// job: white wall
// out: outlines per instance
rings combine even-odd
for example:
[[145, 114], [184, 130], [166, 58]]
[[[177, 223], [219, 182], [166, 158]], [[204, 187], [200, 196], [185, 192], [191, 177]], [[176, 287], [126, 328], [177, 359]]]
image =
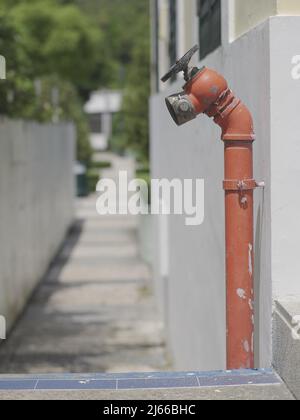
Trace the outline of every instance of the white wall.
[[[271, 362], [272, 279], [275, 291], [280, 294], [300, 292], [299, 274], [300, 270], [299, 246], [300, 228], [297, 217], [300, 212], [300, 199], [297, 188], [300, 164], [300, 131], [297, 115], [299, 108], [300, 81], [293, 81], [291, 77], [291, 63], [292, 55], [300, 52], [297, 43], [300, 17], [276, 17], [266, 21], [234, 42], [225, 45], [207, 58], [204, 64], [223, 73], [234, 91], [248, 106], [253, 114], [257, 138], [254, 147], [256, 180], [266, 182], [266, 189], [255, 191], [256, 315], [256, 366], [267, 367]], [[179, 91], [183, 83], [177, 82], [167, 92], [151, 97], [151, 132], [152, 178], [204, 178], [206, 185], [205, 204], [206, 216], [204, 224], [197, 228], [186, 228], [182, 217], [169, 216], [169, 272], [166, 280], [160, 273], [160, 223], [156, 222], [156, 254], [155, 275], [161, 310], [168, 323], [169, 343], [174, 356], [175, 366], [180, 369], [212, 370], [225, 368], [225, 310], [224, 235], [224, 193], [222, 189], [223, 171], [223, 146], [220, 140], [220, 130], [205, 115], [180, 128], [175, 126], [165, 107], [164, 96]]]
[[49, 263], [55, 254], [73, 217], [74, 178], [73, 174], [75, 135], [73, 126], [68, 124], [56, 125], [43, 125], [12, 121], [1, 118], [0, 123], [0, 314], [5, 316], [10, 329], [37, 283], [46, 270]]
[[[294, 80], [292, 76], [292, 58], [296, 55], [300, 56], [299, 31], [300, 17], [279, 17], [271, 19], [271, 43], [270, 47], [271, 67], [272, 104], [271, 121], [271, 138], [272, 204], [272, 275], [274, 294], [275, 298], [281, 298], [288, 295], [300, 294], [300, 264], [299, 251], [300, 225], [299, 221], [300, 205], [299, 185], [300, 175], [300, 127], [299, 123], [300, 97], [300, 79]], [[300, 75], [300, 68], [297, 73]]]

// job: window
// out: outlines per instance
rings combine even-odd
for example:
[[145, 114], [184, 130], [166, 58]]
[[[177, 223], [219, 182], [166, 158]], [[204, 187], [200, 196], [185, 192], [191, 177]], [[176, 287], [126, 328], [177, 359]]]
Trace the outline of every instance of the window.
[[[170, 64], [173, 65], [177, 60], [177, 0], [169, 0], [169, 54]], [[177, 79], [175, 75], [172, 80]]]
[[200, 55], [201, 60], [221, 45], [221, 0], [198, 0], [199, 31]]
[[102, 127], [101, 114], [90, 114], [89, 116], [89, 120], [90, 132], [96, 134], [96, 133], [99, 134], [102, 132]]

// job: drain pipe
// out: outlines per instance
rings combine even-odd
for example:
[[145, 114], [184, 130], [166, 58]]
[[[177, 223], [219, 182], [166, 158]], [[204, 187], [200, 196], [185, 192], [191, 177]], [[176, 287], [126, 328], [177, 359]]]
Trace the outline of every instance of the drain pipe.
[[223, 184], [225, 192], [226, 248], [226, 294], [227, 298], [226, 307], [227, 329], [227, 369], [254, 369], [254, 276], [253, 233], [253, 192], [255, 188], [264, 184], [257, 184], [253, 177], [253, 159], [252, 146], [255, 139], [252, 116], [247, 108], [232, 92], [223, 76], [212, 70], [204, 67], [200, 69], [188, 67], [191, 57], [199, 48], [196, 46], [181, 58], [161, 80], [166, 81], [175, 74], [183, 70], [186, 83], [183, 87], [184, 91], [166, 98], [166, 103], [172, 117], [178, 126], [194, 119], [198, 115], [203, 113], [212, 118], [222, 128], [222, 139], [225, 145], [225, 180]]

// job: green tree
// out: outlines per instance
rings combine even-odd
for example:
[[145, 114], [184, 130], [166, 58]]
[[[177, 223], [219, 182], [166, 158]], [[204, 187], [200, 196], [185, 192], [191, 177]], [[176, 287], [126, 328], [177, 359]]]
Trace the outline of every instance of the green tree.
[[88, 160], [91, 152], [88, 142], [88, 126], [82, 110], [83, 101], [87, 99], [91, 91], [102, 86], [123, 89], [125, 94], [123, 112], [115, 122], [114, 139], [118, 138], [122, 151], [126, 148], [134, 151], [140, 159], [145, 160], [148, 153], [148, 107], [149, 85], [149, 7], [148, 0], [0, 0], [0, 53], [7, 58], [7, 81], [0, 85], [0, 113], [19, 118], [33, 118], [40, 121], [48, 121], [60, 119], [71, 119], [76, 123], [78, 135], [78, 157], [83, 160]]
[[133, 59], [129, 69], [127, 82], [124, 94], [123, 108], [124, 122], [124, 135], [126, 139], [126, 147], [132, 150], [140, 161], [146, 163], [148, 159], [149, 147], [149, 123], [148, 125], [149, 111], [150, 81], [149, 43], [148, 39], [137, 44], [133, 52]]
[[[0, 53], [6, 57], [7, 65], [7, 81], [0, 85], [0, 112], [11, 117], [24, 118], [31, 118], [41, 121], [60, 119], [71, 119], [76, 123], [78, 136], [78, 154], [80, 159], [87, 160], [90, 154], [90, 150], [88, 142], [88, 127], [82, 109], [82, 100], [86, 99], [90, 91], [107, 82], [109, 73], [108, 62], [101, 53], [101, 46], [105, 44], [103, 34], [99, 26], [89, 16], [85, 14], [74, 4], [64, 4], [58, 0], [21, 0], [17, 1], [5, 0], [0, 0]], [[58, 91], [59, 95], [55, 100], [54, 93]]]

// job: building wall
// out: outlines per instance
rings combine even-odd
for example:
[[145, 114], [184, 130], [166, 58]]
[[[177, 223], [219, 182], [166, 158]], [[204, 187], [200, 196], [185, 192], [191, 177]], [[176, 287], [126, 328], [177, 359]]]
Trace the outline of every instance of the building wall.
[[277, 0], [277, 10], [278, 14], [279, 14], [286, 15], [284, 14], [293, 15], [299, 15], [300, 13], [300, 4], [298, 0]]
[[0, 230], [1, 234], [0, 257], [0, 314], [6, 317], [9, 329], [24, 307], [33, 290], [45, 272], [51, 260], [56, 253], [73, 218], [74, 180], [73, 170], [74, 158], [75, 133], [72, 125], [64, 124], [55, 126], [11, 121], [4, 119], [0, 119]]
[[[253, 0], [249, 1], [243, 0], [221, 0], [223, 20], [222, 18], [222, 41], [223, 45], [233, 41], [267, 19], [271, 16], [282, 15], [300, 15], [300, 0]], [[178, 28], [178, 37], [177, 54], [179, 58], [193, 45], [199, 42], [199, 34], [198, 27], [199, 23], [197, 15], [197, 0], [176, 0], [178, 12], [177, 24]], [[152, 18], [152, 32], [153, 48], [155, 44], [154, 36], [156, 31], [154, 19], [154, 6], [156, 1], [158, 6], [158, 31], [159, 35], [158, 40], [159, 54], [158, 67], [160, 76], [165, 74], [171, 65], [169, 58], [169, 0], [156, 0], [152, 2], [150, 2]], [[158, 83], [160, 92], [165, 90], [167, 85], [157, 81], [155, 72], [156, 68], [155, 65], [152, 69], [152, 83], [154, 92]], [[153, 49], [152, 59], [155, 60], [155, 53]]]
[[294, 192], [298, 185], [300, 174], [299, 160], [300, 156], [300, 146], [299, 142], [300, 134], [299, 118], [300, 92], [300, 79], [294, 80], [292, 69], [296, 66], [292, 63], [294, 55], [300, 55], [299, 35], [300, 17], [280, 17], [271, 19], [270, 33], [271, 39], [270, 45], [272, 98], [271, 131], [272, 145], [271, 149], [272, 193], [272, 277], [274, 296], [279, 299], [288, 295], [300, 294], [300, 286], [299, 275], [300, 271], [299, 246], [300, 229], [299, 216], [300, 199]]
[[234, 14], [235, 18], [233, 23], [234, 27], [234, 36], [237, 37], [246, 32], [270, 16], [277, 14], [277, 0], [253, 0], [249, 1], [239, 0], [234, 0]]
[[[300, 293], [300, 285], [297, 275], [300, 270], [300, 259], [296, 257], [297, 249], [296, 243], [300, 233], [296, 224], [296, 215], [300, 210], [300, 199], [292, 193], [299, 178], [299, 166], [300, 152], [298, 139], [300, 134], [296, 114], [299, 102], [300, 85], [291, 76], [293, 54], [300, 54], [297, 44], [297, 33], [300, 22], [300, 17], [276, 17], [266, 20], [232, 42], [223, 42], [223, 46], [207, 57], [202, 64], [224, 73], [234, 91], [248, 106], [253, 114], [257, 139], [254, 148], [255, 174], [257, 181], [266, 181], [266, 189], [255, 191], [255, 292], [256, 296], [255, 343], [256, 367], [270, 367], [272, 355], [271, 345], [273, 290], [275, 296]], [[185, 226], [183, 216], [157, 217], [154, 225], [155, 239], [155, 262], [154, 266], [157, 296], [168, 333], [170, 349], [177, 369], [215, 370], [225, 368], [225, 337], [226, 333], [225, 312], [224, 221], [224, 193], [222, 189], [223, 171], [223, 147], [220, 141], [220, 130], [205, 116], [179, 128], [175, 126], [165, 107], [164, 96], [181, 90], [182, 84], [182, 79], [167, 88], [164, 93], [153, 95], [151, 101], [151, 150], [153, 178], [205, 178], [205, 220], [202, 226], [191, 228]], [[229, 0], [223, 17], [225, 29], [229, 27], [231, 4]], [[287, 147], [283, 148], [283, 138]], [[287, 179], [291, 182], [286, 186]]]
[[197, 25], [196, 4], [195, 0], [178, 0], [178, 7], [179, 11], [178, 16], [178, 24], [179, 28], [178, 41], [178, 56], [182, 57], [181, 56], [185, 54], [185, 52], [189, 50], [197, 37], [198, 31]]
[[290, 14], [291, 15], [300, 15], [300, 2], [297, 0], [253, 0], [249, 1], [241, 0], [233, 0], [232, 14], [234, 18], [232, 22], [234, 29], [233, 37], [238, 37], [254, 27], [270, 16]]

